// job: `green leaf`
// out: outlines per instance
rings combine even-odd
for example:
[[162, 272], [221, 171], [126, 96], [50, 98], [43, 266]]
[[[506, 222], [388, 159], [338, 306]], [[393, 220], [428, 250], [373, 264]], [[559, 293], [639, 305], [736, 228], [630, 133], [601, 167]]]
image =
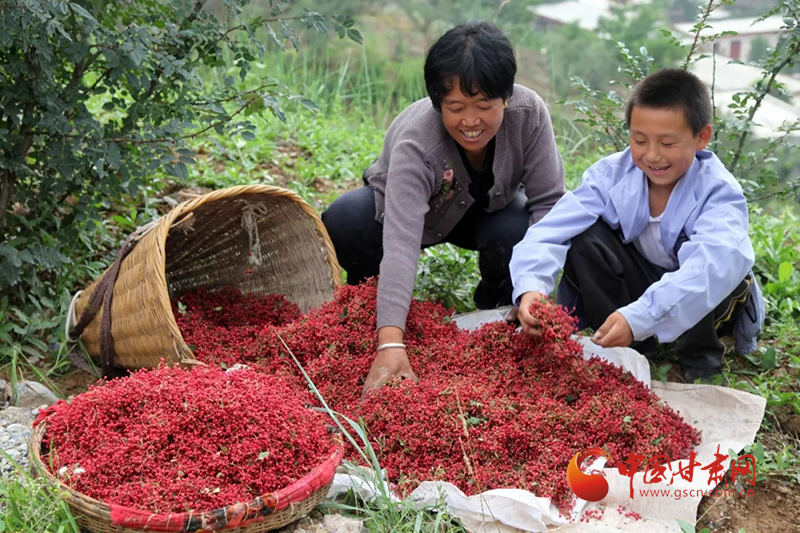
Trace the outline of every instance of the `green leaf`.
[[679, 527], [680, 525], [681, 531], [683, 533], [696, 533], [696, 530], [694, 525], [689, 523], [682, 520], [677, 520]]
[[347, 32], [347, 36], [356, 43], [361, 44], [363, 43], [363, 38], [361, 34], [357, 29], [353, 28], [348, 28]]
[[186, 165], [182, 162], [178, 162], [178, 163], [174, 165], [174, 175], [179, 178], [183, 180], [188, 180], [188, 169]]
[[789, 280], [792, 276], [795, 270], [793, 264], [787, 261], [788, 262], [782, 262], [779, 267], [778, 274], [778, 278], [779, 282], [784, 282]]
[[86, 9], [79, 5], [74, 3], [70, 3], [69, 6], [72, 11], [76, 14], [86, 19], [97, 22], [96, 20]]
[[300, 104], [309, 110], [315, 112], [319, 112], [320, 110], [319, 108], [313, 100], [305, 98], [303, 98], [299, 100]]
[[764, 354], [763, 358], [760, 366], [766, 370], [774, 369], [777, 365], [777, 353], [774, 347], [769, 347]]
[[659, 436], [651, 441], [651, 445], [655, 446], [659, 444], [663, 439], [663, 436]]
[[632, 419], [631, 416], [626, 416], [623, 418], [623, 422], [626, 423], [630, 423]]
[[242, 138], [246, 140], [251, 141], [256, 139], [256, 135], [251, 131], [249, 130], [245, 130], [240, 133]]
[[268, 450], [259, 453], [258, 458], [259, 461], [262, 461], [268, 457], [269, 457], [270, 453], [270, 451]]
[[119, 169], [121, 164], [121, 156], [118, 145], [114, 141], [108, 144], [106, 152], [106, 160], [112, 168]]

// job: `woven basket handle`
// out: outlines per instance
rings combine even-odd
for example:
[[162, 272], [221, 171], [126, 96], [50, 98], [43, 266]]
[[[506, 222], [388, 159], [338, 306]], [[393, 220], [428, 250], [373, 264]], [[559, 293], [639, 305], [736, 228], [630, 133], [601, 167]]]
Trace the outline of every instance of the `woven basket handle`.
[[100, 343], [101, 371], [104, 378], [110, 374], [114, 360], [114, 354], [113, 339], [111, 333], [111, 308], [113, 293], [113, 288], [119, 273], [122, 262], [135, 246], [142, 234], [146, 232], [144, 227], [128, 235], [113, 263], [100, 278], [97, 282], [94, 290], [90, 296], [88, 304], [81, 314], [80, 318], [75, 326], [71, 329], [69, 337], [73, 339], [78, 339], [96, 316], [102, 303], [104, 311], [101, 318], [100, 333]]

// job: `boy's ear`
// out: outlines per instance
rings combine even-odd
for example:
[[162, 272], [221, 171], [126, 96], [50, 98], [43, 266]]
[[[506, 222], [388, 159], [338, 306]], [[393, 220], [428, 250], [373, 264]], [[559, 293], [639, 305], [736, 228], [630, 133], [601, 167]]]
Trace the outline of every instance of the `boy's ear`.
[[711, 124], [706, 124], [698, 133], [696, 137], [696, 150], [704, 150], [709, 143], [712, 137], [713, 132], [713, 128]]

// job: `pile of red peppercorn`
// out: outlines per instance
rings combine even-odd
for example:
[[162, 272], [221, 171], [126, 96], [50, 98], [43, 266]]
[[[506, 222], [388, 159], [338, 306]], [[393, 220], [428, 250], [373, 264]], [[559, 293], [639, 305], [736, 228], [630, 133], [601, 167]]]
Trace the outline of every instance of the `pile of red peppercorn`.
[[[571, 507], [572, 495], [564, 478], [569, 459], [578, 451], [599, 445], [621, 461], [632, 451], [650, 457], [663, 453], [674, 459], [685, 458], [699, 442], [699, 434], [631, 374], [598, 358], [584, 360], [582, 347], [571, 338], [576, 322], [563, 308], [536, 302], [533, 311], [543, 324], [543, 334], [535, 339], [519, 333], [508, 323], [487, 324], [475, 332], [460, 330], [451, 319], [452, 313], [435, 302], [412, 301], [408, 317], [405, 338], [411, 364], [420, 381], [415, 383], [398, 380], [361, 398], [363, 382], [371, 366], [376, 347], [376, 282], [341, 288], [333, 300], [289, 323], [265, 325], [258, 334], [231, 344], [232, 349], [206, 343], [208, 327], [192, 328], [181, 322], [182, 332], [202, 360], [205, 354], [216, 354], [207, 360], [256, 361], [255, 368], [290, 379], [301, 390], [308, 390], [278, 338], [283, 338], [332, 408], [354, 419], [363, 417], [382, 465], [402, 493], [407, 493], [424, 480], [449, 480], [469, 495], [500, 486], [522, 488], [553, 500], [563, 511]], [[224, 305], [211, 298], [204, 306]]]
[[[147, 402], [161, 402], [161, 388], [156, 373], [136, 373], [133, 378], [151, 381], [127, 388], [113, 383], [92, 392], [104, 391], [103, 410], [91, 411], [88, 399], [79, 404], [96, 430], [88, 430], [87, 437], [67, 433], [78, 441], [52, 439], [61, 465], [79, 464], [88, 471], [73, 480], [82, 488], [109, 502], [124, 495], [126, 503], [161, 510], [178, 506], [227, 504], [280, 486], [297, 470], [276, 464], [266, 475], [261, 462], [278, 458], [260, 456], [275, 443], [252, 429], [268, 422], [245, 408], [263, 407], [264, 415], [293, 420], [298, 427], [321, 428], [318, 415], [301, 409], [303, 402], [314, 403], [303, 378], [282, 344], [288, 345], [333, 410], [364, 420], [381, 463], [399, 492], [406, 494], [424, 480], [449, 480], [469, 495], [500, 487], [522, 488], [551, 499], [563, 512], [570, 510], [573, 498], [564, 478], [568, 461], [579, 450], [600, 446], [622, 461], [631, 451], [649, 457], [665, 453], [672, 459], [685, 458], [699, 442], [699, 434], [630, 373], [597, 358], [584, 360], [582, 347], [571, 338], [576, 322], [561, 308], [536, 302], [532, 309], [543, 325], [544, 333], [536, 339], [516, 332], [511, 324], [493, 323], [471, 332], [458, 329], [450, 311], [433, 302], [411, 301], [404, 340], [419, 383], [397, 380], [362, 397], [362, 385], [374, 358], [376, 346], [376, 282], [371, 281], [356, 287], [339, 288], [334, 300], [304, 315], [283, 297], [243, 295], [232, 289], [186, 293], [172, 306], [183, 335], [199, 360], [227, 368], [237, 362], [252, 366], [240, 379], [264, 384], [264, 392], [240, 398], [238, 407], [191, 395], [211, 369], [193, 370], [201, 376], [170, 392], [164, 409], [178, 410], [149, 415]], [[323, 450], [309, 433], [301, 443], [288, 438], [285, 427], [275, 435], [296, 465], [311, 465]], [[200, 420], [214, 420], [214, 428], [174, 422], [177, 411], [198, 409], [195, 405], [205, 406]], [[88, 459], [79, 453], [88, 443], [100, 438], [110, 455]], [[119, 403], [136, 407], [146, 424], [138, 430], [127, 430], [134, 407], [113, 407]], [[269, 406], [283, 395], [291, 409], [281, 415]], [[154, 476], [145, 478], [135, 466], [140, 459]], [[235, 478], [246, 480], [243, 488], [229, 488]], [[49, 424], [48, 432], [59, 432], [58, 422]], [[72, 446], [73, 455], [68, 456], [61, 447]], [[155, 423], [156, 432], [144, 432]]]
[[219, 508], [280, 490], [306, 475], [329, 456], [333, 445], [326, 417], [304, 406], [311, 400], [309, 394], [291, 387], [281, 379], [248, 368], [225, 373], [220, 367], [206, 366], [189, 371], [170, 367], [138, 371], [128, 377], [112, 380], [75, 397], [70, 403], [59, 403], [48, 417], [42, 453], [45, 464], [53, 464], [53, 472], [75, 490], [103, 502], [158, 513], [178, 513]]

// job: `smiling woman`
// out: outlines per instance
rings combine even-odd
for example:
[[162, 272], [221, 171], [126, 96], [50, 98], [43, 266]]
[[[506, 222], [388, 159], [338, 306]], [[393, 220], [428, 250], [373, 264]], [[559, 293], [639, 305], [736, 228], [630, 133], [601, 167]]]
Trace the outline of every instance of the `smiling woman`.
[[423, 72], [429, 97], [411, 104], [390, 125], [380, 157], [364, 172], [364, 187], [339, 197], [322, 216], [341, 264], [348, 274], [348, 284], [357, 284], [370, 277], [380, 275], [377, 300], [377, 356], [364, 384], [364, 390], [379, 386], [395, 376], [415, 379], [403, 342], [406, 319], [413, 291], [420, 249], [445, 242], [479, 252], [481, 279], [473, 297], [479, 309], [489, 309], [511, 304], [512, 285], [509, 274], [509, 263], [513, 246], [522, 239], [529, 226], [543, 217], [564, 193], [564, 167], [556, 146], [547, 106], [535, 92], [513, 82], [517, 70], [513, 46], [499, 29], [487, 22], [473, 22], [450, 29], [429, 48]]

